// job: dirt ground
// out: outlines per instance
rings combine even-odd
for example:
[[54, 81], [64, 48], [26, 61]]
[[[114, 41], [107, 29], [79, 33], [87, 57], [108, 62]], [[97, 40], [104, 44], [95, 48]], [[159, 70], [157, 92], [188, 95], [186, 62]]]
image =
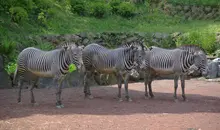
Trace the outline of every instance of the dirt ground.
[[[186, 80], [186, 94], [188, 101], [184, 102], [182, 101], [180, 84], [179, 83], [178, 94], [179, 102], [174, 102], [173, 97], [173, 80], [159, 80], [153, 82], [153, 89], [155, 97], [154, 99], [144, 99], [144, 83], [137, 83], [129, 84], [129, 91], [132, 98], [133, 102], [122, 101], [124, 102], [118, 102], [116, 97], [118, 89], [116, 85], [108, 86], [92, 87], [91, 92], [95, 98], [91, 100], [87, 99], [84, 99], [83, 90], [82, 88], [67, 88], [63, 89], [62, 100], [65, 107], [61, 109], [57, 109], [55, 106], [55, 89], [52, 88], [48, 89], [34, 89], [36, 101], [39, 103], [39, 106], [32, 106], [30, 103], [30, 94], [27, 88], [22, 91], [22, 100], [23, 104], [16, 104], [17, 94], [17, 89], [0, 90], [0, 130], [42, 130], [40, 129], [63, 130], [200, 130], [220, 130], [220, 84], [216, 82], [209, 82], [193, 80]], [[124, 86], [122, 90], [124, 97]]]

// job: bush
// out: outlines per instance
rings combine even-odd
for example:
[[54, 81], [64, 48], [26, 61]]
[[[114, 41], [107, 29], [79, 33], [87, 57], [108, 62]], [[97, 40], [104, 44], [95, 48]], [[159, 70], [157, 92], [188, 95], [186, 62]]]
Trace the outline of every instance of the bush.
[[213, 53], [216, 49], [217, 44], [216, 41], [215, 35], [214, 33], [204, 32], [200, 32], [194, 31], [196, 32], [192, 32], [184, 34], [178, 37], [176, 42], [177, 46], [183, 45], [186, 44], [192, 44], [197, 45], [205, 49], [209, 54]]
[[111, 12], [114, 14], [117, 14], [118, 12], [119, 5], [121, 4], [121, 0], [111, 0], [110, 4], [109, 2], [111, 8]]
[[12, 41], [7, 40], [3, 40], [0, 44], [0, 54], [7, 56], [11, 54], [13, 52], [16, 47], [16, 43]]
[[46, 22], [47, 20], [44, 12], [40, 12], [38, 15], [38, 22], [43, 25], [46, 25]]
[[71, 9], [73, 13], [77, 13], [78, 15], [85, 16], [87, 14], [85, 1], [81, 0], [80, 1], [78, 0], [71, 0], [70, 3], [72, 7], [72, 9]]
[[94, 3], [91, 7], [91, 15], [96, 17], [99, 18], [103, 18], [108, 12], [108, 7], [105, 3], [97, 2], [98, 3]]
[[135, 13], [135, 6], [132, 4], [128, 2], [123, 2], [119, 5], [117, 13], [123, 17], [128, 18], [133, 17]]
[[24, 21], [28, 19], [28, 14], [26, 10], [24, 8], [20, 7], [11, 7], [9, 10], [9, 11], [11, 15], [12, 21], [19, 23], [20, 22]]
[[9, 75], [13, 74], [15, 71], [17, 66], [16, 62], [9, 62], [5, 67], [5, 69]]
[[53, 7], [53, 5], [54, 1], [52, 0], [34, 0], [35, 4], [36, 4], [37, 8], [46, 10], [52, 7]]

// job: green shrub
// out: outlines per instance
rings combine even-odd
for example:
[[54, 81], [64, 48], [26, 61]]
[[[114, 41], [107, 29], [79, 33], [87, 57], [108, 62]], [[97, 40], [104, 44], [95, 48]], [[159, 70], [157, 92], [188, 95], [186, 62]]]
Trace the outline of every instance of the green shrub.
[[96, 2], [98, 3], [94, 3], [91, 7], [91, 15], [96, 17], [97, 18], [102, 18], [107, 14], [109, 9], [107, 5], [106, 4], [101, 2]]
[[77, 13], [78, 15], [85, 16], [87, 14], [86, 5], [85, 1], [81, 0], [80, 1], [78, 0], [71, 0], [70, 3], [72, 7], [72, 9], [71, 9], [73, 13]]
[[8, 11], [11, 6], [13, 2], [13, 0], [1, 0], [0, 3], [0, 11], [3, 10], [8, 12]]
[[47, 43], [41, 42], [43, 43], [39, 43], [34, 47], [47, 51], [54, 49], [54, 46], [52, 44], [48, 43]]
[[186, 44], [192, 44], [197, 45], [205, 49], [209, 54], [213, 53], [216, 49], [217, 44], [216, 42], [215, 35], [214, 33], [204, 32], [200, 32], [197, 31], [188, 33], [182, 35], [177, 38], [176, 45], [178, 46]]
[[135, 6], [132, 4], [128, 2], [123, 2], [119, 5], [117, 13], [123, 17], [128, 18], [132, 17], [133, 15], [134, 17], [135, 11]]
[[109, 4], [110, 4], [111, 10], [111, 11], [113, 14], [117, 14], [118, 12], [119, 5], [121, 4], [121, 0], [111, 0]]
[[215, 6], [219, 6], [220, 5], [220, 1], [218, 0], [168, 0], [169, 3], [175, 4], [190, 5], [206, 5]]
[[38, 15], [38, 22], [43, 25], [46, 25], [47, 20], [44, 12], [40, 12]]
[[34, 0], [35, 4], [36, 4], [37, 8], [46, 10], [47, 9], [51, 8], [52, 6], [53, 8], [54, 2], [53, 0]]
[[7, 56], [9, 55], [14, 51], [16, 47], [16, 43], [12, 41], [5, 39], [7, 40], [4, 39], [0, 44], [0, 54]]
[[9, 11], [11, 15], [12, 21], [19, 23], [20, 22], [24, 21], [28, 19], [28, 14], [26, 10], [24, 8], [20, 7], [11, 7], [9, 10]]
[[16, 62], [9, 62], [5, 67], [5, 69], [9, 75], [13, 74], [15, 71], [17, 66]]
[[18, 6], [23, 8], [28, 11], [32, 10], [34, 8], [35, 2], [34, 4], [33, 0], [11, 0], [13, 1], [12, 5], [13, 7], [17, 7]]

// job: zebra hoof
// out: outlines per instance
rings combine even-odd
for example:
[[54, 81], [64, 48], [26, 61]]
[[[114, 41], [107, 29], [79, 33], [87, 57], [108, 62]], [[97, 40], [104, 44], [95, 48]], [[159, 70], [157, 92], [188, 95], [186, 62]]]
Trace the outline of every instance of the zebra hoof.
[[128, 102], [132, 102], [133, 100], [130, 98], [127, 99]]
[[55, 107], [60, 108], [58, 109], [65, 107], [62, 105], [58, 105]]
[[32, 103], [32, 106], [39, 106], [39, 103]]
[[85, 95], [85, 99], [91, 99], [95, 98], [91, 95], [87, 95], [86, 97]]
[[89, 99], [93, 99], [94, 97], [91, 95], [88, 96]]
[[178, 99], [174, 99], [174, 102], [178, 103], [180, 101]]
[[22, 105], [24, 103], [20, 102], [17, 102], [17, 104]]
[[124, 100], [121, 98], [119, 98], [118, 102], [122, 102]]

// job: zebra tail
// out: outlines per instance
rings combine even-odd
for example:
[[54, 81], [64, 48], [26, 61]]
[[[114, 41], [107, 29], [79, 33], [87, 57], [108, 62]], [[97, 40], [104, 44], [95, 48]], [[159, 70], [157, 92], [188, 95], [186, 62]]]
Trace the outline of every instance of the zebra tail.
[[12, 87], [14, 87], [16, 85], [17, 75], [17, 70], [18, 68], [16, 66], [16, 70], [15, 70], [13, 79], [12, 83]]

